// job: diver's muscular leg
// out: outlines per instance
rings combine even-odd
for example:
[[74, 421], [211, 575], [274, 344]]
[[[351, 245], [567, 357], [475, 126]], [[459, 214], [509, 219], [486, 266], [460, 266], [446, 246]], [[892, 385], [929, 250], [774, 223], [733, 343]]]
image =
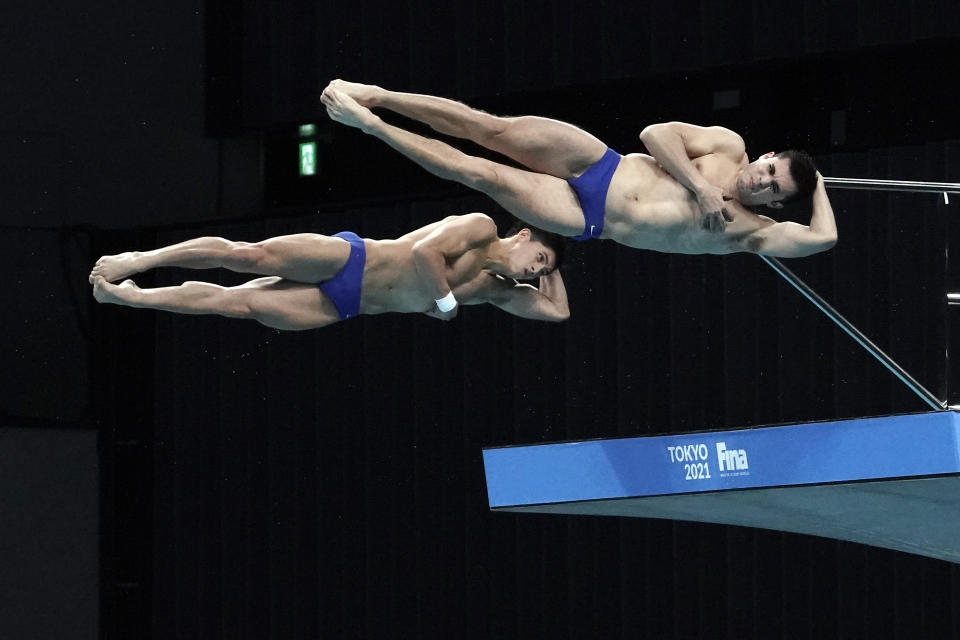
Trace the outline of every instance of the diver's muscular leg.
[[117, 286], [108, 282], [100, 275], [93, 279], [95, 298], [100, 302], [193, 315], [209, 314], [235, 318], [254, 319], [267, 326], [284, 330], [297, 330], [322, 327], [340, 321], [333, 305], [324, 303], [324, 295], [317, 287], [287, 281], [277, 277], [260, 278], [235, 287], [226, 287], [204, 282], [188, 281], [178, 286], [142, 289], [129, 279]]
[[110, 282], [153, 268], [167, 266], [197, 269], [224, 268], [238, 272], [277, 276], [301, 282], [315, 283], [332, 278], [346, 261], [350, 253], [350, 246], [347, 241], [317, 234], [296, 234], [273, 238], [257, 243], [237, 242], [218, 237], [201, 237], [154, 250], [142, 252], [129, 252], [99, 258], [89, 277], [91, 284], [98, 275]]
[[257, 243], [252, 243], [238, 249], [240, 259], [250, 261], [255, 265], [249, 272], [267, 275], [275, 275], [291, 281], [312, 284], [323, 282], [333, 278], [347, 262], [351, 252], [351, 246], [347, 240], [318, 234], [304, 233], [276, 237]]
[[172, 266], [201, 269], [221, 267], [233, 243], [223, 238], [215, 237], [200, 237], [151, 251], [135, 251], [101, 257], [94, 266], [89, 277], [91, 284], [96, 277], [102, 277], [109, 282], [115, 281], [137, 273], [161, 266]]
[[446, 135], [467, 139], [511, 158], [534, 171], [548, 174], [565, 179], [578, 176], [603, 156], [607, 146], [594, 136], [568, 123], [536, 116], [505, 117], [495, 116], [449, 99], [433, 96], [389, 91], [376, 86], [350, 83], [335, 79], [327, 88], [342, 91], [364, 106], [385, 108], [428, 125], [435, 130]]
[[325, 91], [322, 99], [331, 118], [344, 124], [358, 128], [378, 138], [431, 173], [441, 178], [458, 182], [489, 195], [510, 212], [522, 220], [545, 230], [569, 236], [583, 233], [584, 217], [575, 193], [566, 181], [548, 174], [526, 171], [466, 154], [442, 141], [426, 138], [387, 123], [351, 98], [339, 91]]

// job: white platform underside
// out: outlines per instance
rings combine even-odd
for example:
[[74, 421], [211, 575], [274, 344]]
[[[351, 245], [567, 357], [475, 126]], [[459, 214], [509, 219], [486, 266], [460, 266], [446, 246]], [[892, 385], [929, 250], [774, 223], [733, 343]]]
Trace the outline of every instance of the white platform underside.
[[656, 518], [682, 520], [744, 526], [821, 536], [897, 550], [960, 563], [960, 476], [891, 480], [815, 486], [751, 489], [708, 493], [590, 501], [503, 508], [497, 510], [505, 511]]

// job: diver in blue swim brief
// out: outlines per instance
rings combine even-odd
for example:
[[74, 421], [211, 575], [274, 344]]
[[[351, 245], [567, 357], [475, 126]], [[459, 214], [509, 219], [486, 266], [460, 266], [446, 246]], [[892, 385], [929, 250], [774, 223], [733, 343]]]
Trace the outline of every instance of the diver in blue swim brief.
[[[519, 317], [560, 322], [569, 316], [565, 287], [557, 267], [562, 261], [565, 241], [562, 237], [527, 226], [518, 226], [505, 237], [499, 237], [493, 220], [480, 212], [448, 217], [393, 239], [364, 239], [352, 232], [341, 232], [332, 237], [313, 233], [280, 236], [253, 243], [232, 241], [219, 237], [200, 237], [149, 251], [135, 251], [99, 258], [88, 278], [97, 302], [187, 314], [208, 314], [253, 319], [269, 327], [284, 330], [302, 330], [327, 326], [356, 316], [389, 313], [423, 313], [445, 321], [455, 317], [459, 305], [489, 303]], [[191, 280], [177, 286], [142, 289], [127, 277], [159, 266], [198, 269], [222, 268], [262, 276], [233, 287]], [[537, 287], [516, 280], [538, 280]]]
[[567, 180], [575, 192], [582, 208], [585, 221], [584, 233], [571, 238], [576, 241], [584, 241], [600, 237], [603, 231], [605, 205], [607, 193], [612, 177], [618, 166], [622, 156], [612, 149], [608, 148], [601, 159], [591, 166], [582, 175]]
[[336, 275], [331, 279], [318, 285], [319, 289], [325, 293], [333, 303], [342, 319], [345, 320], [359, 315], [364, 269], [366, 258], [365, 242], [361, 237], [350, 231], [338, 232], [332, 236], [347, 240], [351, 246], [350, 254], [348, 260]]
[[[601, 237], [626, 246], [665, 253], [710, 254], [749, 252], [781, 257], [800, 257], [827, 250], [836, 243], [836, 226], [823, 181], [809, 156], [796, 150], [766, 153], [751, 162], [741, 136], [722, 126], [702, 126], [676, 121], [647, 125], [639, 135], [648, 152], [620, 156], [597, 137], [569, 123], [538, 116], [497, 116], [448, 98], [389, 90], [379, 86], [334, 80], [321, 92], [321, 103], [331, 119], [376, 138], [441, 179], [452, 180], [486, 194], [512, 214], [529, 223], [578, 240]], [[464, 139], [510, 159], [513, 165], [466, 153], [445, 140], [427, 137], [385, 121], [375, 111], [387, 110], [426, 125], [445, 137]], [[790, 221], [778, 222], [768, 216], [792, 199], [810, 207], [810, 222], [806, 225]]]

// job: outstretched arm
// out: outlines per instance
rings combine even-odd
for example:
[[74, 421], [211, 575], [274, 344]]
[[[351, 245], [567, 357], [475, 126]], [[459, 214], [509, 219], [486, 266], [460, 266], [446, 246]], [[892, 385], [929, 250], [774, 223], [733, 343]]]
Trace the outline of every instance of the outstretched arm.
[[446, 279], [447, 261], [458, 257], [472, 249], [492, 242], [497, 236], [497, 228], [492, 219], [482, 213], [472, 213], [447, 219], [426, 236], [414, 244], [412, 250], [414, 263], [418, 274], [425, 284], [425, 288], [433, 295], [444, 318], [452, 318], [456, 313], [456, 299]]
[[719, 126], [705, 127], [679, 122], [668, 122], [648, 126], [640, 133], [640, 138], [656, 161], [679, 182], [695, 195], [704, 217], [704, 226], [712, 231], [722, 232], [726, 221], [732, 221], [732, 216], [724, 209], [722, 189], [706, 181], [693, 164], [691, 159], [710, 154], [726, 155], [735, 161], [740, 161], [746, 152], [742, 137], [730, 130]]
[[565, 287], [560, 272], [556, 270], [540, 278], [538, 287], [523, 283], [484, 272], [472, 281], [457, 288], [456, 294], [463, 304], [473, 304], [490, 303], [516, 316], [529, 319], [558, 322], [568, 320], [570, 313]]
[[836, 244], [838, 235], [833, 211], [826, 190], [822, 176], [817, 172], [818, 182], [812, 197], [812, 209], [810, 225], [803, 225], [791, 222], [770, 223], [747, 236], [743, 241], [745, 250], [774, 257], [802, 257], [828, 250]]

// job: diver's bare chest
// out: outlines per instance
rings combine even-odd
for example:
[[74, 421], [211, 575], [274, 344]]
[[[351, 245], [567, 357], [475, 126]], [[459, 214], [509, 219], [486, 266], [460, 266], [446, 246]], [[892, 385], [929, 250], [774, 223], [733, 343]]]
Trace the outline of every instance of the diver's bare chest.
[[471, 251], [447, 261], [446, 276], [448, 281], [451, 286], [457, 286], [473, 278], [483, 269], [484, 263], [484, 255], [478, 251]]
[[713, 154], [708, 155], [693, 159], [692, 163], [699, 173], [711, 184], [718, 187], [723, 188], [732, 180], [739, 170], [743, 163], [734, 161], [727, 157], [720, 156]]

